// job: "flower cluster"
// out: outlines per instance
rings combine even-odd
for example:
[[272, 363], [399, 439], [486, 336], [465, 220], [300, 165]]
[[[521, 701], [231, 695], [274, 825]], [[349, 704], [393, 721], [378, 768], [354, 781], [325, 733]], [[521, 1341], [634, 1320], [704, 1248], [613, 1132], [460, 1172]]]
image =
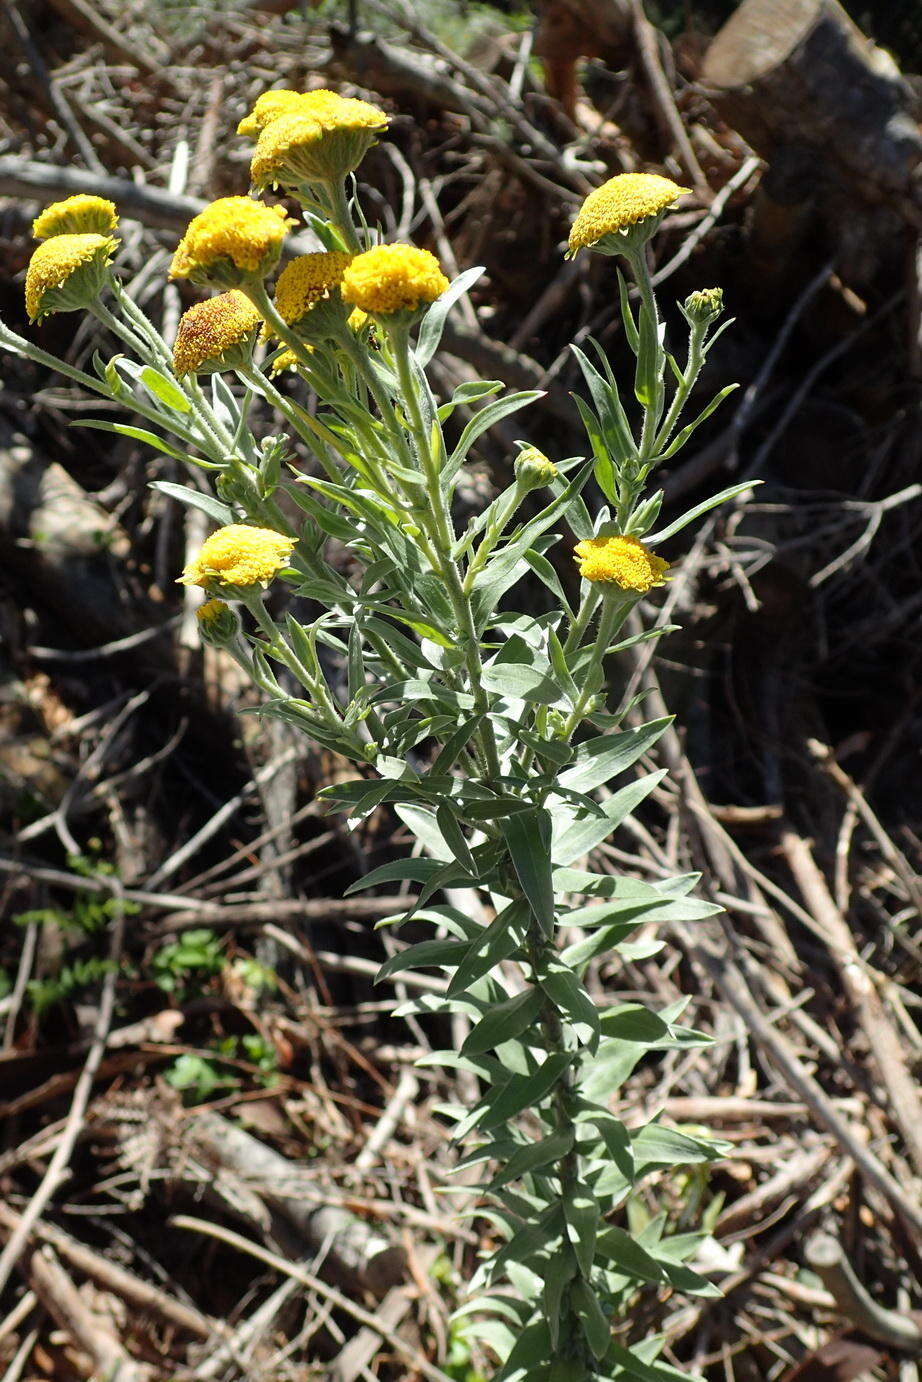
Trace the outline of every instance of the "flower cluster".
[[295, 544], [295, 540], [273, 530], [242, 524], [232, 524], [219, 529], [206, 540], [197, 556], [184, 567], [181, 583], [206, 587], [235, 587], [241, 589], [264, 585], [270, 581], [287, 565]]
[[575, 544], [574, 553], [581, 576], [589, 582], [615, 585], [622, 590], [645, 593], [655, 586], [664, 584], [669, 563], [657, 556], [633, 535], [585, 539]]
[[212, 373], [248, 363], [253, 343], [262, 319], [247, 297], [238, 290], [232, 290], [192, 306], [181, 316], [173, 349], [173, 368], [178, 378], [187, 374]]
[[688, 190], [659, 175], [628, 173], [611, 178], [587, 196], [574, 221], [569, 237], [569, 250], [572, 255], [582, 248], [596, 248], [609, 237], [649, 220], [651, 231], [665, 209]]
[[432, 302], [448, 288], [449, 284], [435, 256], [428, 251], [404, 244], [379, 245], [354, 257], [342, 275], [342, 293], [344, 300], [368, 313], [386, 316], [403, 311], [412, 312]]
[[173, 256], [170, 272], [171, 279], [188, 278], [195, 282], [227, 287], [237, 287], [249, 280], [262, 278], [273, 269], [279, 260], [283, 241], [292, 223], [281, 206], [271, 206], [244, 196], [233, 196], [215, 200], [191, 221]]

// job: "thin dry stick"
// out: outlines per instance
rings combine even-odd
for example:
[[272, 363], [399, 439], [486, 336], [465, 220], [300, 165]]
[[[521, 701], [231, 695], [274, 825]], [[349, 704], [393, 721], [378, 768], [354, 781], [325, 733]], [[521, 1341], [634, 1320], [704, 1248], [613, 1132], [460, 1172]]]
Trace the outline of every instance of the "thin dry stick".
[[679, 159], [697, 191], [705, 194], [709, 193], [708, 183], [686, 132], [675, 102], [675, 98], [662, 66], [659, 53], [659, 35], [646, 16], [641, 0], [632, 0], [635, 36], [641, 60], [662, 125], [674, 140]]
[[48, 1245], [32, 1253], [29, 1265], [29, 1275], [33, 1286], [42, 1303], [58, 1324], [93, 1361], [94, 1367], [100, 1376], [126, 1382], [152, 1382], [153, 1370], [134, 1361], [125, 1351], [116, 1337], [105, 1325], [101, 1317], [94, 1315]]
[[266, 1264], [275, 1270], [292, 1277], [320, 1295], [337, 1308], [346, 1312], [364, 1326], [371, 1329], [407, 1363], [433, 1382], [451, 1382], [447, 1376], [401, 1339], [398, 1335], [387, 1329], [379, 1319], [356, 1304], [336, 1289], [314, 1276], [299, 1265], [286, 1260], [259, 1245], [228, 1229], [191, 1216], [181, 1215], [170, 1218], [170, 1226], [202, 1233], [218, 1239]]
[[857, 1132], [842, 1116], [814, 1078], [809, 1074], [785, 1038], [766, 1018], [755, 999], [741, 970], [727, 956], [727, 939], [733, 945], [736, 940], [729, 927], [724, 926], [725, 940], [705, 935], [703, 927], [694, 936], [688, 928], [676, 928], [684, 947], [708, 972], [725, 998], [744, 1020], [753, 1036], [770, 1056], [790, 1087], [800, 1095], [815, 1118], [832, 1133], [869, 1182], [874, 1185], [917, 1238], [922, 1242], [922, 1211], [873, 1153], [864, 1146]]
[[900, 1036], [888, 1017], [874, 982], [857, 949], [850, 927], [838, 909], [821, 872], [814, 860], [808, 842], [788, 826], [781, 830], [781, 848], [800, 891], [818, 924], [831, 957], [869, 1045], [878, 1076], [887, 1092], [891, 1110], [917, 1172], [922, 1174], [922, 1108], [916, 1084], [905, 1061]]
[[745, 185], [762, 166], [762, 160], [755, 156], [750, 156], [714, 197], [707, 212], [683, 242], [678, 252], [652, 275], [651, 284], [656, 287], [670, 277], [687, 260], [720, 218], [726, 205], [734, 193]]
[[817, 1273], [832, 1296], [841, 1314], [868, 1336], [892, 1348], [908, 1350], [922, 1354], [922, 1330], [915, 1321], [894, 1311], [886, 1309], [873, 1300], [856, 1276], [838, 1240], [826, 1233], [817, 1233], [808, 1240], [805, 1249], [805, 1257], [809, 1266]]
[[65, 1173], [84, 1122], [92, 1088], [105, 1051], [114, 1011], [115, 993], [124, 939], [125, 917], [123, 890], [117, 878], [107, 878], [104, 884], [115, 904], [108, 954], [108, 970], [102, 984], [99, 1005], [90, 1048], [74, 1090], [74, 1095], [62, 1135], [40, 1183], [0, 1256], [0, 1295], [5, 1287], [26, 1245], [34, 1227], [65, 1177]]
[[[141, 1310], [153, 1312], [171, 1324], [199, 1338], [210, 1339], [223, 1331], [224, 1325], [207, 1318], [195, 1309], [176, 1300], [156, 1285], [142, 1280], [114, 1262], [94, 1251], [52, 1225], [37, 1224], [33, 1230], [34, 1236], [50, 1243], [59, 1255], [79, 1271]], [[5, 1205], [0, 1204], [0, 1226], [7, 1230], [14, 1231], [21, 1223], [21, 1216]]]

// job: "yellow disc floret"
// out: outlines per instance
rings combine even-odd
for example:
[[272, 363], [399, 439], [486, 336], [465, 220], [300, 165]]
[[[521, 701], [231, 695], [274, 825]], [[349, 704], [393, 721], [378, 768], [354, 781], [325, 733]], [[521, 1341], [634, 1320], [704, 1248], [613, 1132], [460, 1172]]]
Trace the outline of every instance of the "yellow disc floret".
[[194, 217], [174, 254], [170, 270], [170, 278], [189, 278], [197, 282], [214, 283], [220, 286], [235, 287], [249, 279], [264, 277], [278, 262], [283, 240], [291, 223], [282, 207], [269, 205], [242, 195], [217, 199]]
[[178, 377], [192, 373], [210, 373], [247, 363], [256, 331], [263, 320], [247, 297], [238, 290], [232, 290], [192, 306], [181, 316], [173, 349], [173, 368]]
[[87, 307], [99, 294], [106, 276], [108, 261], [118, 241], [95, 233], [56, 235], [40, 244], [32, 255], [27, 271], [25, 286], [25, 303], [30, 320], [36, 321], [53, 312], [78, 310]]
[[117, 228], [118, 214], [115, 205], [110, 201], [91, 194], [77, 194], [46, 207], [33, 222], [32, 233], [36, 239], [43, 240], [62, 234], [89, 234], [109, 235]]
[[437, 260], [430, 252], [404, 244], [378, 246], [356, 256], [343, 273], [342, 292], [344, 300], [371, 314], [387, 315], [402, 311], [414, 311], [438, 298], [450, 285]]
[[251, 112], [238, 124], [237, 133], [246, 136], [255, 136], [271, 122], [283, 115], [297, 111], [304, 98], [302, 93], [284, 89], [266, 91], [258, 97]]
[[665, 177], [653, 174], [629, 173], [615, 176], [590, 193], [582, 205], [573, 224], [569, 238], [569, 249], [572, 254], [580, 249], [593, 246], [605, 237], [628, 229], [650, 218], [657, 217], [686, 190]]
[[664, 582], [669, 563], [658, 557], [635, 536], [615, 536], [586, 539], [576, 543], [574, 553], [581, 576], [588, 581], [613, 584], [623, 590], [644, 593]]
[[277, 280], [275, 292], [275, 305], [287, 324], [294, 325], [307, 315], [316, 304], [339, 288], [345, 271], [354, 256], [344, 252], [318, 252], [300, 256], [287, 264]]
[[181, 583], [191, 585], [246, 588], [268, 583], [287, 565], [295, 544], [295, 540], [273, 530], [233, 523], [218, 530], [205, 541], [199, 553], [184, 569]]

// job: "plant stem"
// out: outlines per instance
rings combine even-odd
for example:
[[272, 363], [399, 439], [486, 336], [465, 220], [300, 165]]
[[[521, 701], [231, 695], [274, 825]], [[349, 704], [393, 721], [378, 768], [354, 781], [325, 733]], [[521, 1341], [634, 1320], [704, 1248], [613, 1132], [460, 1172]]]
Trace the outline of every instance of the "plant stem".
[[682, 381], [678, 386], [669, 409], [653, 445], [653, 454], [657, 455], [665, 448], [674, 429], [684, 406], [696, 382], [704, 360], [704, 354], [702, 347], [706, 332], [706, 326], [695, 323], [691, 329], [687, 364]]
[[463, 642], [465, 664], [477, 712], [484, 717], [479, 735], [488, 773], [497, 780], [502, 772], [496, 738], [488, 715], [490, 703], [483, 681], [484, 670], [471, 602], [456, 564], [451, 555], [455, 537], [437, 463], [433, 458], [429, 435], [424, 421], [410, 359], [409, 335], [406, 327], [402, 326], [389, 332], [402, 394], [426, 483], [431, 508], [424, 520], [431, 525], [433, 542], [440, 560], [442, 575]]
[[644, 245], [640, 244], [630, 251], [627, 256], [641, 297], [641, 305], [639, 329], [640, 342], [638, 352], [638, 393], [645, 394], [643, 422], [639, 454], [640, 461], [649, 459], [654, 453], [656, 431], [662, 412], [664, 388], [663, 380], [664, 352], [659, 339], [659, 317]]

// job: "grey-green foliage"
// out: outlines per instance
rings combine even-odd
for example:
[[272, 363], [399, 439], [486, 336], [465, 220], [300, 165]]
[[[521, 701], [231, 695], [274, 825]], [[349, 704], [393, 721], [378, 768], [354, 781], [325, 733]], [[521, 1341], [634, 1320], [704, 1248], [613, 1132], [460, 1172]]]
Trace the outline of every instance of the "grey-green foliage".
[[[559, 463], [543, 506], [522, 503], [533, 484], [518, 480], [457, 532], [452, 502], [464, 463], [483, 431], [526, 406], [535, 394], [504, 395], [495, 380], [465, 385], [440, 405], [425, 376], [450, 306], [477, 276], [468, 271], [425, 314], [414, 342], [405, 324], [379, 323], [375, 342], [347, 336], [301, 356], [300, 373], [320, 401], [314, 409], [278, 389], [256, 361], [241, 372], [242, 392], [215, 373], [206, 393], [193, 378], [175, 379], [166, 346], [130, 299], [112, 283], [118, 315], [103, 318], [135, 355], [96, 356], [93, 374], [62, 364], [0, 325], [0, 346], [58, 369], [83, 388], [120, 403], [144, 423], [95, 422], [211, 474], [215, 491], [159, 481], [160, 492], [205, 511], [217, 524], [261, 524], [298, 539], [285, 582], [321, 610], [310, 623], [272, 617], [259, 590], [225, 592], [243, 607], [227, 624], [223, 644], [265, 693], [258, 714], [282, 718], [358, 765], [357, 776], [324, 789], [327, 807], [348, 813], [353, 828], [387, 802], [418, 838], [423, 853], [378, 867], [356, 887], [416, 885], [405, 915], [432, 932], [384, 964], [381, 980], [417, 967], [445, 974], [445, 993], [426, 993], [398, 1010], [419, 1016], [464, 1013], [471, 1029], [461, 1049], [436, 1052], [424, 1063], [473, 1074], [480, 1092], [473, 1107], [441, 1106], [468, 1167], [478, 1166], [483, 1199], [473, 1212], [490, 1220], [500, 1245], [479, 1266], [460, 1320], [499, 1357], [498, 1382], [585, 1382], [624, 1378], [664, 1382], [681, 1375], [657, 1360], [661, 1340], [621, 1343], [612, 1331], [642, 1290], [712, 1295], [711, 1284], [686, 1264], [698, 1241], [694, 1234], [670, 1235], [662, 1216], [632, 1234], [620, 1210], [636, 1186], [655, 1171], [713, 1160], [718, 1145], [654, 1123], [624, 1125], [609, 1105], [644, 1056], [695, 1047], [707, 1038], [681, 1024], [681, 1012], [595, 1001], [583, 982], [588, 964], [655, 954], [650, 925], [705, 919], [718, 909], [692, 895], [693, 876], [649, 882], [594, 871], [580, 864], [655, 787], [663, 774], [628, 775], [655, 747], [669, 720], [627, 724], [606, 706], [604, 659], [665, 628], [617, 640], [639, 592], [584, 583], [573, 603], [547, 554], [563, 537], [626, 534], [659, 544], [741, 486], [706, 501], [653, 535], [663, 495], [643, 493], [654, 467], [683, 443], [724, 394], [676, 432], [708, 346], [709, 324], [689, 315], [689, 348], [683, 367], [665, 352], [642, 257], [628, 258], [643, 290], [638, 316], [621, 285], [625, 340], [637, 358], [633, 401], [625, 405], [602, 352], [578, 353], [589, 396], [578, 403], [593, 455]], [[221, 964], [212, 940], [203, 932], [159, 953], [155, 976], [164, 988]], [[285, 436], [254, 434], [248, 410], [258, 395], [312, 452], [317, 468], [310, 474], [291, 468]], [[528, 575], [546, 584], [555, 607], [538, 617], [516, 606]], [[448, 889], [474, 889], [484, 906], [484, 920], [444, 901]], [[326, 558], [329, 537], [346, 546], [353, 569], [349, 579]], [[335, 694], [324, 673], [331, 653], [346, 671], [346, 695]], [[608, 504], [593, 521], [581, 493], [594, 478]], [[301, 684], [293, 696], [275, 675], [281, 665]]]

